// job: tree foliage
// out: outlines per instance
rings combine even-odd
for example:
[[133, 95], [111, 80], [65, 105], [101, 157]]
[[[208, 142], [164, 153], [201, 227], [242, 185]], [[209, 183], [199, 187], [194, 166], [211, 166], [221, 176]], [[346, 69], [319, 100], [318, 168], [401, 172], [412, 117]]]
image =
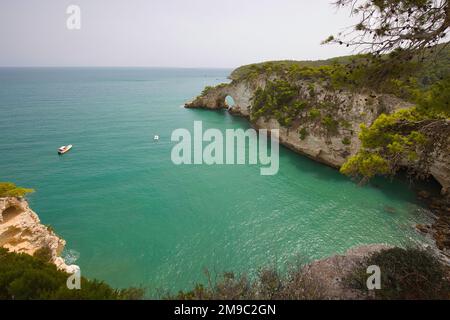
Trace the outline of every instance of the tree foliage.
[[255, 120], [262, 116], [274, 116], [282, 126], [289, 126], [292, 120], [303, 108], [302, 102], [297, 102], [296, 98], [298, 95], [298, 88], [287, 81], [283, 80], [276, 80], [272, 82], [268, 82], [265, 88], [258, 88], [255, 93], [253, 100], [252, 117]]
[[360, 18], [358, 23], [336, 37], [331, 36], [323, 42], [328, 43], [337, 43], [341, 45], [354, 46], [363, 52], [380, 55], [396, 51], [402, 54], [397, 57], [403, 60], [411, 58], [411, 52], [425, 52], [426, 49], [438, 44], [445, 37], [450, 25], [450, 10], [448, 0], [337, 0], [334, 4], [338, 7], [349, 7], [352, 15]]

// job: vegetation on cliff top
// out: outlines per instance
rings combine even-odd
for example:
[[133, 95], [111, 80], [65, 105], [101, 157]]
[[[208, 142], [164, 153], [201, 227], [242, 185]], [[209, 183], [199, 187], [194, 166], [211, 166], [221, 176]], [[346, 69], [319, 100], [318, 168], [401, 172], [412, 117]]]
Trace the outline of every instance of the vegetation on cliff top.
[[22, 188], [17, 186], [13, 183], [9, 182], [0, 182], [0, 197], [22, 197], [29, 193], [35, 192], [34, 191], [33, 189], [26, 188]]
[[108, 300], [131, 299], [141, 299], [144, 293], [142, 289], [133, 288], [118, 290], [112, 288], [104, 282], [100, 282], [96, 280], [89, 280], [83, 277], [81, 279], [81, 290], [69, 290], [66, 284], [69, 274], [58, 270], [55, 265], [47, 262], [39, 258], [24, 254], [10, 253], [6, 249], [0, 248], [0, 300], [39, 300], [43, 299], [74, 300]]
[[345, 63], [350, 61], [354, 56], [346, 56], [323, 60], [301, 61], [290, 60], [278, 61], [271, 61], [246, 65], [240, 67], [232, 71], [229, 77], [231, 80], [238, 81], [256, 77], [262, 74], [266, 75], [273, 74], [277, 74], [286, 73], [292, 70], [304, 68], [315, 68], [319, 67], [332, 65], [336, 63]]
[[254, 80], [261, 76], [265, 78], [273, 77], [291, 82], [291, 83], [302, 80], [307, 81], [321, 82], [330, 89], [338, 90], [343, 89], [360, 91], [365, 89], [374, 90], [381, 93], [391, 93], [406, 99], [412, 99], [409, 89], [424, 89], [445, 78], [450, 76], [450, 48], [443, 44], [435, 47], [421, 54], [411, 54], [413, 58], [399, 62], [396, 58], [404, 54], [400, 51], [395, 51], [387, 55], [378, 57], [368, 54], [341, 57], [318, 61], [273, 61], [243, 66], [233, 71], [230, 77], [233, 81], [243, 81]]

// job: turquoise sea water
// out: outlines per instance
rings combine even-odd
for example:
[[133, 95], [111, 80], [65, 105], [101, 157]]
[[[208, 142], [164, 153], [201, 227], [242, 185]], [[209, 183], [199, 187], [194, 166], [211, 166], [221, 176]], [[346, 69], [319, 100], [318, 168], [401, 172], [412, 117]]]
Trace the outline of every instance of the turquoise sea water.
[[[101, 279], [117, 287], [142, 285], [151, 288], [162, 287], [174, 290], [190, 288], [194, 282], [204, 280], [203, 269], [208, 268], [211, 272], [236, 271], [253, 272], [264, 265], [281, 266], [299, 258], [307, 261], [342, 252], [355, 245], [374, 243], [404, 245], [423, 240], [413, 229], [414, 224], [428, 220], [425, 211], [415, 199], [414, 193], [405, 181], [378, 181], [366, 187], [359, 187], [335, 171], [281, 147], [279, 173], [274, 176], [260, 176], [258, 166], [174, 166], [170, 159], [172, 130], [179, 128], [193, 129], [193, 120], [202, 120], [205, 127], [225, 128], [249, 128], [247, 122], [223, 112], [183, 109], [182, 104], [198, 94], [204, 87], [226, 81], [229, 70], [151, 69], [0, 69], [0, 181], [12, 181], [38, 191], [30, 197], [31, 206], [39, 215], [44, 224], [50, 224], [67, 242], [65, 256], [80, 266], [84, 276]], [[61, 157], [56, 154], [57, 147], [73, 143], [73, 151]], [[152, 141], [155, 134], [160, 135], [160, 142]]]

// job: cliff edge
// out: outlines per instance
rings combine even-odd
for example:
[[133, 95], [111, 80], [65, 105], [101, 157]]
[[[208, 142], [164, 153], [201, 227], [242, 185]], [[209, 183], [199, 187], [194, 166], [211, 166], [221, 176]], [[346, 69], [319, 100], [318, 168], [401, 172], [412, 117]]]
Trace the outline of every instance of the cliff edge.
[[[279, 129], [280, 143], [293, 150], [314, 160], [339, 169], [350, 156], [354, 155], [360, 150], [361, 144], [359, 137], [361, 123], [370, 127], [381, 114], [390, 114], [401, 109], [407, 109], [414, 105], [391, 94], [384, 94], [367, 89], [355, 90], [349, 90], [345, 88], [336, 88], [327, 80], [311, 78], [307, 74], [293, 79], [289, 77], [288, 71], [276, 72], [262, 72], [243, 77], [235, 77], [235, 71], [231, 75], [232, 82], [212, 87], [207, 87], [200, 96], [185, 104], [185, 108], [200, 108], [216, 110], [226, 108], [233, 114], [246, 117], [255, 128], [271, 129]], [[442, 187], [442, 194], [448, 197], [450, 193], [450, 136], [443, 152], [432, 159], [428, 172]], [[236, 103], [232, 106], [228, 106], [226, 100], [230, 96]], [[290, 102], [283, 105], [284, 100]], [[273, 103], [273, 96], [277, 101]]]
[[73, 273], [80, 269], [75, 265], [66, 265], [64, 259], [60, 256], [66, 244], [65, 240], [60, 238], [48, 227], [41, 224], [39, 217], [29, 206], [27, 201], [20, 198], [10, 197], [0, 198], [0, 246], [17, 253], [25, 253], [30, 255], [43, 254], [48, 260], [56, 265], [58, 269], [69, 273]]

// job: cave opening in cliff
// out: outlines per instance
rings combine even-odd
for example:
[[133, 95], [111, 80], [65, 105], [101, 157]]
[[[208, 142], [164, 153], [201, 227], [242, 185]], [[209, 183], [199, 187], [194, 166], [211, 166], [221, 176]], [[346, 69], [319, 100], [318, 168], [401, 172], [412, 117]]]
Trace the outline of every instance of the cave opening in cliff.
[[225, 97], [225, 104], [227, 108], [227, 109], [231, 109], [231, 108], [235, 107], [236, 104], [234, 98], [229, 95]]
[[21, 213], [22, 211], [21, 209], [15, 206], [11, 206], [2, 212], [4, 213], [0, 214], [2, 215], [2, 222], [5, 223], [13, 219]]

